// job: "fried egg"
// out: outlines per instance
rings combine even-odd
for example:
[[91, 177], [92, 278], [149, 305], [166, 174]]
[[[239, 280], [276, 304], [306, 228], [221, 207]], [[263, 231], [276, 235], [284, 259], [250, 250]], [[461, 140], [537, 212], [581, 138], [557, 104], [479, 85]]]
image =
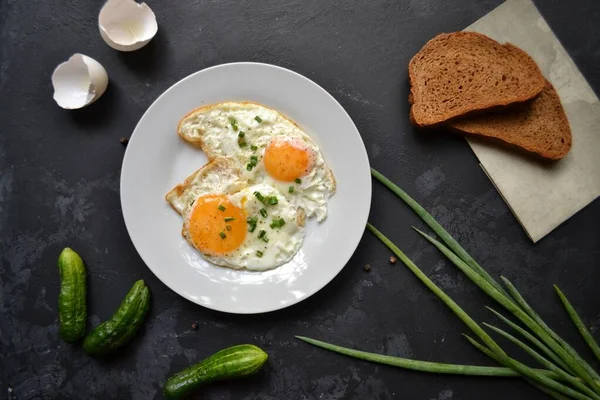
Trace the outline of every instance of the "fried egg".
[[181, 121], [178, 128], [179, 135], [187, 141], [199, 145], [209, 158], [228, 157], [234, 161], [242, 173], [245, 180], [252, 184], [265, 183], [275, 188], [288, 199], [289, 203], [304, 210], [307, 217], [316, 217], [318, 221], [323, 221], [327, 215], [327, 204], [329, 197], [335, 193], [335, 180], [333, 174], [326, 164], [319, 148], [313, 140], [292, 121], [277, 111], [258, 104], [245, 102], [225, 102], [200, 108], [186, 115]]
[[196, 172], [166, 195], [167, 200], [184, 219], [182, 233], [186, 240], [211, 263], [236, 269], [261, 270], [271, 269], [290, 261], [301, 247], [304, 237], [304, 213], [293, 205], [275, 188], [266, 184], [249, 185], [240, 175], [235, 165], [230, 159], [217, 158]]

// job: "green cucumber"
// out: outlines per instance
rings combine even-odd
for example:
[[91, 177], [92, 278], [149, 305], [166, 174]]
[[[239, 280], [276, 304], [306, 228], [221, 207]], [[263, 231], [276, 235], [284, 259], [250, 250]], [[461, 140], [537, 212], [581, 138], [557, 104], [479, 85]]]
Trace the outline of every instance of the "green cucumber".
[[75, 342], [82, 338], [85, 333], [87, 316], [86, 301], [86, 268], [80, 256], [74, 251], [67, 247], [61, 253], [58, 260], [58, 265], [61, 282], [58, 304], [60, 329], [60, 334], [64, 341], [71, 343]]
[[214, 381], [243, 377], [257, 372], [267, 360], [268, 356], [264, 351], [255, 345], [247, 344], [241, 344], [220, 351], [210, 356], [199, 363], [189, 367], [168, 379], [163, 388], [164, 395], [169, 399], [179, 399], [188, 395], [202, 385]]
[[110, 354], [130, 342], [142, 326], [150, 305], [150, 292], [143, 280], [139, 280], [132, 287], [121, 304], [119, 308], [111, 318], [97, 326], [84, 340], [83, 347], [85, 353], [91, 356], [102, 356]]

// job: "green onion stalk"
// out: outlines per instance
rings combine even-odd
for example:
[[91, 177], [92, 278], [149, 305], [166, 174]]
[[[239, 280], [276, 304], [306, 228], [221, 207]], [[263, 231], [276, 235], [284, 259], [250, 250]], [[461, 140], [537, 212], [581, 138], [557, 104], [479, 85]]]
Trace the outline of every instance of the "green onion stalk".
[[[521, 377], [554, 399], [600, 400], [600, 375], [563, 339], [543, 321], [508, 279], [501, 277], [503, 286], [497, 281], [480, 265], [469, 254], [425, 209], [400, 188], [376, 170], [372, 169], [372, 175], [392, 191], [413, 210], [435, 233], [439, 240], [416, 228], [417, 232], [441, 252], [475, 284], [523, 324], [525, 328], [490, 307], [487, 308], [513, 331], [514, 335], [498, 327], [486, 323], [479, 325], [455, 302], [433, 282], [393, 243], [381, 232], [369, 223], [366, 227], [401, 260], [405, 266], [454, 312], [477, 337], [465, 336], [469, 343], [500, 365], [496, 367], [438, 363], [370, 353], [352, 349], [301, 336], [295, 337], [310, 344], [335, 352], [359, 359], [422, 372], [475, 376], [512, 377]], [[556, 291], [567, 313], [596, 358], [600, 359], [600, 348], [574, 308], [560, 289], [555, 285]], [[520, 347], [544, 368], [532, 368], [508, 355], [488, 331]]]

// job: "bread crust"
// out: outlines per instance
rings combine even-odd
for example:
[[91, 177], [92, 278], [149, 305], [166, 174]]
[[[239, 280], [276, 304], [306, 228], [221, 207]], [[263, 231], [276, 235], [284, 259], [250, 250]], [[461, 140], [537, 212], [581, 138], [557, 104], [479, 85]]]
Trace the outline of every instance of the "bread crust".
[[470, 135], [488, 138], [519, 148], [548, 160], [558, 160], [564, 157], [572, 147], [572, 135], [568, 120], [563, 108], [558, 94], [550, 82], [546, 81], [544, 89], [538, 96], [529, 103], [498, 110], [480, 115], [470, 116], [451, 121], [446, 125], [455, 131]]

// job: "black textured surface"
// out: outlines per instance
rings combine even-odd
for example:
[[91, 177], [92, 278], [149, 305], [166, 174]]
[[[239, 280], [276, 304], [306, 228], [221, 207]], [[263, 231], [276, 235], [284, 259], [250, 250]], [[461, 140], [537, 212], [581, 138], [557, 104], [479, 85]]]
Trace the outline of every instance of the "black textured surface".
[[[440, 32], [460, 30], [498, 5], [501, 1], [372, 1], [368, 2], [283, 0], [277, 1], [148, 0], [159, 20], [159, 35], [144, 49], [127, 55], [106, 47], [98, 33], [96, 20], [102, 1], [1, 0], [0, 5], [0, 259], [0, 398], [6, 398], [9, 385], [18, 399], [161, 399], [160, 387], [170, 374], [221, 348], [244, 342], [257, 343], [271, 355], [266, 370], [251, 379], [206, 387], [197, 398], [222, 399], [418, 399], [457, 400], [543, 399], [539, 392], [517, 379], [492, 379], [439, 376], [410, 372], [348, 359], [293, 340], [294, 333], [379, 352], [447, 362], [488, 364], [459, 334], [467, 329], [399, 263], [390, 266], [386, 249], [368, 233], [350, 262], [334, 281], [310, 299], [280, 312], [254, 316], [237, 316], [213, 312], [183, 300], [156, 279], [139, 258], [128, 237], [122, 219], [118, 192], [120, 168], [124, 149], [119, 139], [130, 135], [138, 119], [155, 98], [176, 81], [202, 68], [233, 61], [259, 61], [284, 66], [311, 78], [335, 96], [348, 111], [361, 132], [373, 166], [390, 176], [426, 206], [494, 275], [501, 273], [511, 278], [552, 326], [588, 355], [554, 295], [551, 284], [558, 282], [594, 331], [600, 329], [599, 268], [600, 203], [596, 201], [536, 245], [531, 243], [479, 167], [468, 145], [460, 138], [418, 132], [408, 125], [407, 63], [426, 41]], [[89, 269], [90, 323], [107, 318], [136, 279], [145, 278], [153, 294], [151, 313], [139, 337], [116, 358], [102, 362], [85, 357], [79, 347], [64, 344], [58, 337], [56, 301], [59, 287], [56, 259], [63, 246], [71, 246], [81, 254]], [[376, 182], [370, 219], [395, 241], [477, 320], [494, 320], [482, 307], [490, 302], [409, 228], [420, 220]], [[600, 91], [600, 2], [592, 0], [539, 0], [537, 5], [595, 90]], [[53, 104], [50, 77], [54, 67], [76, 51], [100, 60], [112, 78], [107, 93], [90, 108], [69, 113]], [[368, 274], [362, 268], [367, 262], [373, 267]]]

